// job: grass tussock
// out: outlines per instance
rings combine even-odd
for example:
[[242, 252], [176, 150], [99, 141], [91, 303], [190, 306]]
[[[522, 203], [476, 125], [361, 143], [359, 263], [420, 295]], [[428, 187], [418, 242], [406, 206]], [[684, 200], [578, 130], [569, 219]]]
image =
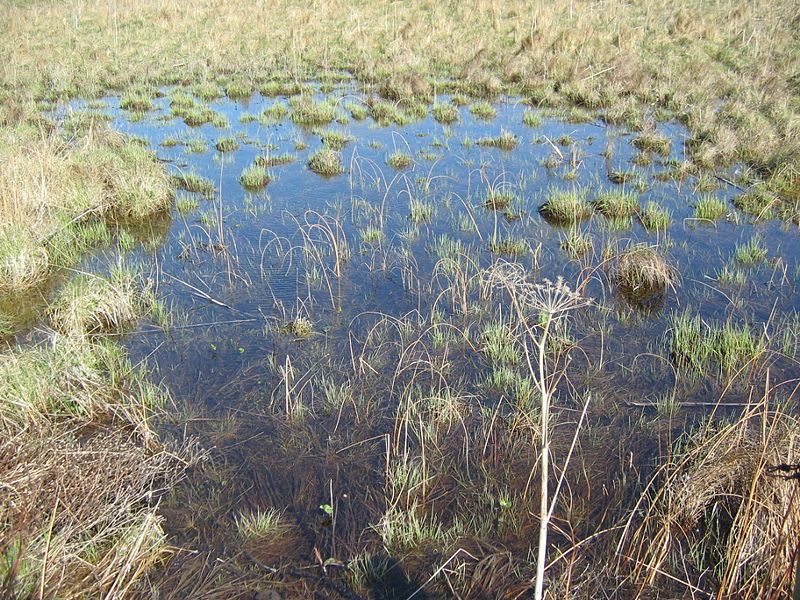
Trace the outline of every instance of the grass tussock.
[[256, 163], [245, 168], [240, 175], [240, 183], [244, 188], [252, 190], [257, 190], [266, 186], [273, 179], [266, 168]]
[[675, 269], [669, 265], [662, 253], [650, 246], [638, 245], [624, 250], [617, 256], [612, 270], [613, 276], [617, 284], [624, 293], [633, 297], [641, 298], [663, 293], [666, 288], [674, 286], [677, 276]]
[[310, 170], [320, 175], [327, 176], [333, 176], [338, 175], [344, 172], [344, 166], [340, 154], [332, 149], [327, 148], [323, 148], [312, 155], [308, 161], [308, 166]]
[[639, 208], [639, 204], [637, 195], [631, 192], [612, 190], [600, 194], [594, 203], [596, 209], [602, 214], [611, 218], [616, 218], [629, 217], [635, 214]]
[[48, 254], [43, 245], [32, 237], [30, 232], [18, 225], [10, 225], [0, 229], [0, 291], [7, 293], [12, 292], [18, 292], [36, 284], [46, 275], [49, 267], [49, 259]]
[[401, 150], [397, 150], [388, 156], [386, 161], [388, 165], [397, 170], [403, 170], [413, 165], [413, 158], [407, 153]]
[[514, 134], [504, 129], [497, 136], [491, 137], [482, 137], [477, 142], [479, 145], [489, 147], [495, 147], [507, 151], [515, 150], [519, 142], [519, 138]]
[[457, 107], [452, 104], [440, 103], [436, 103], [432, 109], [432, 114], [435, 120], [439, 123], [446, 125], [454, 124], [460, 120], [460, 113]]
[[326, 125], [332, 122], [336, 116], [336, 105], [330, 101], [326, 100], [319, 101], [307, 96], [293, 97], [290, 101], [290, 120], [296, 124], [306, 126], [317, 126]]
[[550, 191], [546, 202], [540, 206], [539, 211], [547, 220], [556, 224], [568, 225], [578, 223], [589, 218], [593, 212], [591, 204], [587, 200], [587, 190], [583, 188], [574, 188], [569, 190], [555, 189]]

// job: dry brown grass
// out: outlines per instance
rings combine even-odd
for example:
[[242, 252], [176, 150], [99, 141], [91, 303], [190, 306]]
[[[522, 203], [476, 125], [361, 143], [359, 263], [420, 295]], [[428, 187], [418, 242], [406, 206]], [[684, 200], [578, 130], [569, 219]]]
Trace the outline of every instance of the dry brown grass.
[[673, 286], [677, 278], [677, 274], [674, 268], [669, 265], [662, 253], [650, 246], [635, 245], [620, 252], [612, 268], [612, 274], [618, 285], [625, 295], [635, 298], [643, 298], [655, 294], [661, 293], [667, 288]]
[[788, 594], [792, 560], [797, 548], [797, 533], [800, 529], [800, 500], [796, 482], [772, 476], [770, 466], [797, 462], [800, 455], [800, 430], [796, 419], [785, 407], [770, 407], [765, 399], [728, 422], [710, 420], [683, 438], [655, 475], [635, 511], [644, 516], [634, 528], [632, 520], [623, 548], [623, 555], [632, 559], [638, 581], [645, 585], [655, 582], [663, 575], [685, 583], [687, 590], [716, 588], [718, 597], [765, 598], [774, 593]]
[[3, 434], [0, 444], [0, 481], [4, 500], [0, 506], [0, 595], [6, 598], [45, 598], [128, 597], [145, 574], [169, 553], [156, 512], [160, 496], [178, 481], [192, 454], [187, 448], [172, 449], [158, 440], [150, 426], [150, 420], [157, 411], [161, 392], [142, 380], [117, 347], [79, 339], [55, 337], [51, 347], [28, 347], [5, 352], [0, 358], [0, 424]]

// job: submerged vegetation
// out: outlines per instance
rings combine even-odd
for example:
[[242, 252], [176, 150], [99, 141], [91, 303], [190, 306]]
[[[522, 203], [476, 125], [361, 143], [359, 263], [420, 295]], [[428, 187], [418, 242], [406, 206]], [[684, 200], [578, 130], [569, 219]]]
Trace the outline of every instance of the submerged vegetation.
[[16, 598], [149, 597], [536, 598], [787, 598], [794, 593], [799, 520], [797, 399], [799, 163], [796, 10], [788, 2], [608, 3], [337, 3], [256, 5], [200, 0], [189, 11], [154, 0], [134, 5], [16, 2], [4, 8], [0, 97], [0, 454], [0, 595]]

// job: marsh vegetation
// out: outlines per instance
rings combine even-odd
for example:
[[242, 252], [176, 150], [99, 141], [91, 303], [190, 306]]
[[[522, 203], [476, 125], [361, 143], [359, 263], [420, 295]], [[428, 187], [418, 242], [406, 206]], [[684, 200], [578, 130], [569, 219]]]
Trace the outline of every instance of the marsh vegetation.
[[14, 3], [2, 24], [7, 59], [0, 68], [0, 402], [3, 531], [0, 535], [0, 594], [14, 598], [140, 597], [145, 598], [790, 598], [800, 526], [797, 389], [800, 334], [796, 81], [792, 7], [781, 3], [573, 3], [532, 8], [521, 3], [431, 4], [358, 5], [253, 6], [202, 0], [188, 12], [158, 0], [129, 5]]

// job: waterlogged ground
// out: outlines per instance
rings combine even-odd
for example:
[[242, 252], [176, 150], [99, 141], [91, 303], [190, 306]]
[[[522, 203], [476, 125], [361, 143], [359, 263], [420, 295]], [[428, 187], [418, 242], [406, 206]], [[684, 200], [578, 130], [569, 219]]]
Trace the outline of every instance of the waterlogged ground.
[[[524, 353], [525, 334], [506, 294], [492, 287], [486, 271], [501, 260], [521, 264], [531, 281], [563, 280], [593, 303], [570, 314], [551, 343], [554, 373], [562, 369], [553, 416], [554, 455], [563, 461], [587, 398], [591, 398], [556, 519], [552, 547], [566, 547], [618, 523], [675, 437], [714, 410], [729, 415], [764, 390], [766, 371], [773, 384], [797, 379], [798, 226], [741, 212], [734, 204], [744, 192], [736, 169], [716, 174], [683, 172], [685, 130], [678, 123], [653, 123], [645, 134], [596, 119], [574, 123], [508, 98], [492, 104], [497, 114], [479, 117], [466, 105], [456, 107], [459, 120], [444, 126], [431, 114], [378, 121], [386, 102], [344, 87], [313, 98], [332, 102], [334, 122], [305, 126], [295, 123], [288, 98], [253, 96], [243, 101], [211, 100], [217, 123], [192, 127], [173, 114], [175, 91], [167, 88], [144, 115], [124, 110], [113, 96], [90, 108], [110, 117], [114, 128], [145, 140], [175, 175], [198, 174], [214, 185], [207, 193], [179, 190], [171, 217], [153, 223], [152, 231], [122, 230], [80, 268], [104, 272], [121, 259], [140, 266], [168, 315], [145, 319], [123, 342], [173, 394], [175, 418], [163, 430], [197, 435], [212, 452], [193, 479], [164, 503], [165, 526], [177, 544], [243, 563], [245, 572], [313, 565], [330, 558], [328, 570], [364, 595], [405, 598], [447, 564], [417, 597], [490, 597], [531, 580], [537, 515], [537, 397]], [[699, 316], [708, 337], [727, 324], [756, 342], [756, 359], [741, 350], [726, 368], [713, 359], [691, 369], [672, 340], [676, 315]], [[618, 255], [637, 243], [655, 247], [675, 271], [664, 292], [633, 299], [614, 278]], [[630, 216], [612, 218], [596, 209], [573, 225], [546, 220], [539, 210], [557, 190], [578, 190], [590, 205], [608, 190], [631, 193], [640, 207]], [[342, 174], [318, 175], [307, 164], [332, 130], [346, 137], [326, 142], [341, 157]], [[269, 183], [257, 189], [243, 187], [241, 174], [258, 160], [268, 162]], [[669, 211], [669, 224], [647, 229], [642, 222], [648, 204]], [[698, 218], [696, 205], [717, 198], [725, 207], [717, 220]], [[261, 512], [268, 535], [245, 535], [242, 518]], [[661, 136], [669, 145], [640, 150], [642, 136]], [[788, 396], [794, 384], [787, 382], [773, 393]], [[409, 163], [392, 165], [400, 152]], [[436, 105], [455, 106], [443, 95]]]

